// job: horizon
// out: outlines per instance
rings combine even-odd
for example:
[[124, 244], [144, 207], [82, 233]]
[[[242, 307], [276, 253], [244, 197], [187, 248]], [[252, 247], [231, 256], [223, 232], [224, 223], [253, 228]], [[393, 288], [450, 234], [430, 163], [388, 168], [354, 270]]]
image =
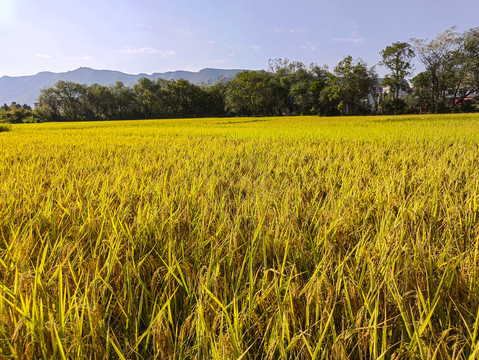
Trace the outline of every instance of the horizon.
[[33, 74], [15, 75], [14, 76], [8, 75], [1, 75], [0, 78], [5, 77], [15, 78], [16, 77], [28, 77], [35, 76], [42, 73], [60, 74], [64, 74], [74, 72], [83, 69], [98, 71], [106, 71], [117, 72], [122, 73], [128, 75], [135, 75], [133, 76], [145, 75], [150, 76], [158, 74], [164, 74], [177, 72], [198, 73], [205, 70], [238, 71], [237, 70], [243, 71], [241, 70], [254, 71], [260, 71], [257, 69], [245, 69], [223, 68], [215, 68], [211, 67], [199, 69], [198, 71], [184, 70], [182, 69], [172, 70], [161, 72], [145, 73], [147, 72], [131, 73], [125, 72], [120, 70], [110, 69], [102, 69], [94, 68], [87, 66], [81, 66], [74, 69], [59, 72], [53, 71], [41, 71]]
[[[47, 73], [60, 75], [77, 71], [82, 69], [86, 69], [96, 71], [105, 71], [118, 72], [127, 75], [137, 76], [144, 75], [149, 76], [158, 75], [162, 75], [170, 73], [183, 72], [195, 74], [205, 70], [235, 71], [270, 71], [266, 69], [239, 69], [217, 68], [204, 68], [197, 71], [192, 71], [179, 69], [179, 70], [161, 72], [147, 73], [126, 73], [122, 71], [118, 70], [106, 69], [97, 69], [86, 66], [82, 66], [75, 69], [62, 72], [44, 71], [39, 72], [35, 74], [22, 75], [14, 76], [6, 75], [0, 76], [0, 78], [6, 77], [9, 78], [32, 77], [36, 76], [42, 73]], [[413, 76], [405, 78], [408, 80], [412, 80]], [[378, 76], [378, 81], [382, 79], [382, 76]]]
[[386, 71], [377, 65], [380, 59], [379, 52], [396, 41], [408, 41], [413, 37], [431, 39], [455, 25], [460, 33], [477, 25], [478, 2], [467, 0], [459, 7], [451, 7], [447, 1], [427, 0], [421, 2], [405, 0], [399, 5], [373, 0], [358, 3], [352, 0], [321, 4], [312, 0], [246, 1], [239, 3], [221, 0], [211, 0], [202, 4], [189, 0], [172, 3], [159, 3], [148, 0], [131, 1], [125, 0], [116, 3], [114, 9], [108, 0], [87, 0], [79, 4], [63, 0], [52, 3], [46, 0], [3, 0], [0, 4], [0, 29], [3, 36], [0, 48], [0, 76], [27, 76], [43, 72], [67, 72], [80, 67], [111, 70], [131, 74], [150, 74], [181, 70], [195, 72], [205, 68], [226, 69], [248, 69], [267, 70], [269, 59], [281, 58], [327, 66], [331, 69], [347, 55], [364, 60], [370, 67], [375, 66], [380, 76]]

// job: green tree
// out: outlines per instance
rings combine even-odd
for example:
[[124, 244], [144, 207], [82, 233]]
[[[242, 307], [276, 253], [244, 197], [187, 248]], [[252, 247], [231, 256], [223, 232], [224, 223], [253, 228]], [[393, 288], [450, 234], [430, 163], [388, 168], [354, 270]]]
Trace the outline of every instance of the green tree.
[[381, 97], [381, 100], [379, 104], [379, 109], [381, 113], [386, 114], [399, 114], [404, 112], [406, 108], [406, 103], [404, 99], [402, 98], [397, 98], [391, 93]]
[[213, 84], [208, 86], [204, 85], [202, 86], [203, 96], [201, 106], [205, 112], [209, 116], [226, 116], [225, 105], [225, 97], [227, 86], [227, 82], [223, 79], [219, 79], [221, 80]]
[[32, 111], [31, 107], [26, 104], [21, 105], [16, 103], [17, 102], [12, 102], [10, 106], [4, 104], [4, 106], [0, 107], [0, 123], [11, 123], [34, 122], [40, 122], [40, 118], [36, 112]]
[[334, 73], [329, 74], [330, 80], [329, 90], [330, 100], [339, 99], [338, 109], [345, 115], [364, 114], [372, 111], [368, 102], [368, 96], [373, 93], [373, 89], [377, 81], [377, 75], [374, 70], [374, 68], [368, 69], [367, 64], [361, 60], [354, 63], [352, 56], [348, 56], [341, 60], [334, 69]]
[[276, 102], [279, 109], [279, 113], [295, 114], [298, 110], [298, 105], [294, 96], [291, 92], [293, 84], [294, 86], [296, 74], [299, 70], [304, 68], [304, 64], [296, 61], [291, 61], [288, 59], [277, 58], [268, 60], [269, 70], [273, 75], [273, 81], [275, 82], [276, 98]]
[[39, 96], [39, 99], [41, 111], [44, 116], [50, 120], [80, 120], [84, 119], [87, 108], [86, 100], [87, 86], [73, 82], [60, 80], [53, 87], [42, 89]]
[[155, 112], [158, 103], [157, 99], [158, 91], [158, 84], [154, 81], [147, 78], [140, 78], [137, 83], [133, 87], [133, 94], [137, 105], [142, 117], [147, 118], [151, 118]]
[[73, 82], [60, 80], [56, 83], [55, 88], [60, 100], [61, 106], [61, 110], [63, 118], [67, 120], [72, 120], [76, 121], [85, 119], [86, 103], [86, 98], [87, 86]]
[[380, 52], [382, 59], [380, 65], [387, 67], [390, 72], [384, 79], [382, 83], [384, 85], [389, 86], [394, 97], [398, 101], [400, 90], [409, 90], [409, 86], [405, 78], [412, 74], [413, 67], [411, 61], [416, 56], [410, 44], [403, 42], [395, 42]]
[[464, 99], [479, 91], [479, 28], [472, 28], [463, 33], [456, 32], [455, 26], [438, 35], [435, 39], [430, 41], [422, 39], [412, 39], [415, 45], [416, 52], [419, 54], [419, 58], [424, 65], [428, 74], [430, 90], [429, 89], [430, 97], [429, 101], [431, 111], [436, 113], [448, 110], [457, 110], [458, 105], [463, 103]]
[[411, 39], [414, 44], [414, 48], [429, 75], [430, 85], [430, 91], [431, 97], [429, 101], [431, 105], [431, 111], [435, 113], [445, 111], [446, 105], [447, 90], [451, 88], [455, 72], [454, 68], [457, 57], [457, 51], [460, 41], [460, 36], [455, 30], [455, 26], [438, 35], [435, 39], [429, 41], [426, 39]]
[[464, 100], [479, 91], [479, 27], [470, 29], [458, 37], [458, 46], [451, 54], [448, 59], [449, 71], [449, 82], [448, 95], [452, 100], [452, 104], [453, 109], [460, 106], [463, 110]]
[[292, 75], [292, 80], [289, 94], [297, 108], [297, 111], [302, 114], [309, 115], [313, 114], [317, 115], [321, 112], [320, 107], [320, 96], [321, 92], [327, 83], [327, 71], [319, 66], [313, 64], [308, 68], [301, 66], [297, 68], [295, 72]]
[[169, 81], [166, 88], [168, 99], [168, 116], [173, 117], [185, 117], [202, 116], [202, 109], [201, 111], [202, 103], [202, 98], [203, 92], [200, 86], [193, 84], [186, 80], [182, 79], [174, 81]]
[[425, 113], [430, 112], [434, 109], [433, 96], [433, 88], [432, 84], [431, 75], [429, 71], [423, 71], [413, 78], [413, 94], [417, 101], [415, 105], [418, 113]]
[[86, 94], [86, 98], [87, 114], [91, 113], [95, 118], [103, 120], [112, 119], [115, 103], [114, 95], [110, 87], [94, 83], [87, 88]]
[[327, 68], [312, 64], [308, 67], [301, 62], [293, 61], [292, 62], [287, 59], [274, 59], [269, 61], [269, 70], [275, 74], [273, 78], [276, 84], [275, 93], [276, 102], [279, 108], [279, 113], [287, 112], [285, 113], [319, 114], [323, 112], [321, 109], [321, 93], [327, 83]]
[[135, 117], [136, 107], [135, 97], [132, 88], [125, 86], [121, 81], [117, 81], [111, 89], [114, 99], [114, 103], [113, 118], [118, 119], [129, 119]]
[[242, 116], [256, 116], [273, 115], [277, 107], [275, 101], [273, 89], [271, 85], [272, 81], [272, 74], [265, 71], [241, 71], [228, 83], [225, 101], [227, 110]]
[[61, 101], [59, 95], [54, 87], [48, 87], [50, 88], [45, 88], [40, 91], [40, 94], [38, 99], [40, 108], [39, 110], [43, 117], [48, 121], [54, 121], [61, 120], [60, 112], [61, 106]]

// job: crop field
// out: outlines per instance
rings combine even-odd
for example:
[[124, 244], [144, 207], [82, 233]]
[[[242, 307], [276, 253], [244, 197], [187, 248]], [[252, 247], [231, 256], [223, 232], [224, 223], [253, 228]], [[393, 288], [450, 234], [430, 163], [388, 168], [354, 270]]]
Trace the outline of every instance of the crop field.
[[422, 116], [337, 118], [297, 117], [156, 120], [12, 125], [11, 130], [0, 134], [0, 359], [475, 359], [479, 357], [479, 115]]

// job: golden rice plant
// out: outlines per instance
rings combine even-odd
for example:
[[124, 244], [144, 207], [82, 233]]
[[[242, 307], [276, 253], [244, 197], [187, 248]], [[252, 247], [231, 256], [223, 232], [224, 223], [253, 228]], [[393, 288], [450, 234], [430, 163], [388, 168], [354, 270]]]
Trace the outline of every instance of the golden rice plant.
[[280, 358], [323, 359], [474, 359], [479, 357], [479, 116], [473, 115], [334, 118], [193, 119], [15, 125], [10, 132], [0, 135], [0, 359], [276, 359]]

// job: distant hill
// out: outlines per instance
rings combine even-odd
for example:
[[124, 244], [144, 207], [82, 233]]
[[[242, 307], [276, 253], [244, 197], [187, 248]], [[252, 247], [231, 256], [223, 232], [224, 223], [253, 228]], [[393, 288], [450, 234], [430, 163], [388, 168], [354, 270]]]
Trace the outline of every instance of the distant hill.
[[42, 88], [53, 86], [58, 80], [71, 81], [78, 83], [90, 85], [96, 83], [109, 86], [114, 84], [118, 81], [123, 82], [125, 86], [133, 86], [140, 78], [144, 77], [154, 80], [161, 78], [168, 80], [175, 80], [184, 79], [195, 84], [202, 84], [215, 83], [222, 77], [228, 80], [234, 77], [241, 70], [235, 69], [229, 70], [205, 68], [197, 72], [177, 71], [161, 73], [132, 75], [117, 71], [105, 70], [97, 70], [85, 67], [74, 70], [62, 73], [45, 72], [41, 72], [35, 75], [14, 77], [4, 76], [0, 78], [0, 106], [5, 103], [9, 104], [14, 101], [20, 104], [27, 104], [32, 106], [37, 99]]

